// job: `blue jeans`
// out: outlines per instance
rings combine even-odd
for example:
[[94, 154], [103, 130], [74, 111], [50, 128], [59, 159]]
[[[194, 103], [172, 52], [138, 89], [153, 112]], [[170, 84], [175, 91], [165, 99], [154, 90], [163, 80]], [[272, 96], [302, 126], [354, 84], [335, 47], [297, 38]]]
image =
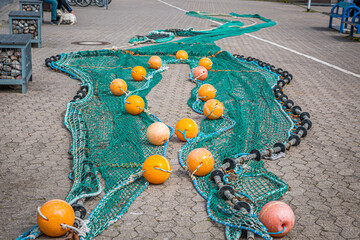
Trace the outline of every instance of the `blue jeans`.
[[42, 1], [50, 4], [51, 4], [51, 20], [56, 20], [57, 18], [56, 10], [58, 5], [57, 0], [44, 0]]

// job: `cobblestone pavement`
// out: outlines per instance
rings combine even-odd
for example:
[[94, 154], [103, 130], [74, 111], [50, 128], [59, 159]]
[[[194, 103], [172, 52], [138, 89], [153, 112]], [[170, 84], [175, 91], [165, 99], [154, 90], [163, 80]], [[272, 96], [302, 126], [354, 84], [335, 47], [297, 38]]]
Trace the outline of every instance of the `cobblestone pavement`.
[[[217, 24], [206, 20], [188, 16], [180, 9], [221, 13], [256, 13], [276, 21], [276, 26], [247, 35], [223, 39], [217, 42], [222, 49], [247, 56], [253, 56], [287, 70], [294, 75], [294, 80], [285, 90], [287, 95], [305, 111], [310, 112], [313, 125], [307, 136], [298, 147], [293, 147], [284, 159], [266, 163], [267, 168], [288, 183], [291, 189], [281, 199], [291, 206], [297, 216], [294, 230], [283, 239], [360, 239], [360, 172], [360, 94], [360, 43], [350, 40], [346, 35], [327, 29], [328, 17], [318, 12], [329, 11], [329, 7], [313, 7], [317, 12], [307, 12], [303, 6], [269, 2], [228, 0], [217, 1], [163, 0], [179, 8], [172, 7], [156, 0], [124, 0], [112, 2], [108, 11], [99, 7], [74, 8], [79, 23], [72, 26], [53, 26], [49, 24], [50, 14], [45, 12], [46, 21], [42, 29], [42, 49], [32, 48], [33, 72], [33, 82], [29, 83], [28, 94], [0, 86], [0, 239], [12, 239], [36, 224], [36, 207], [51, 199], [64, 199], [72, 184], [67, 177], [71, 170], [71, 162], [68, 153], [72, 135], [63, 126], [65, 108], [78, 89], [78, 82], [65, 75], [51, 71], [44, 66], [44, 58], [64, 52], [99, 49], [113, 45], [125, 47], [130, 37], [136, 34], [145, 34], [152, 30], [170, 28], [180, 28], [209, 29]], [[195, 190], [189, 178], [178, 164], [177, 153], [182, 144], [174, 137], [170, 143], [167, 155], [171, 162], [174, 171], [169, 181], [159, 186], [151, 186], [135, 200], [124, 217], [101, 234], [97, 239], [225, 239], [224, 228], [208, 219], [205, 209], [205, 202]], [[189, 68], [183, 65], [171, 65], [169, 70], [164, 73], [163, 79], [148, 96], [150, 110], [172, 127], [181, 117], [190, 116], [199, 122], [201, 118], [186, 105], [193, 84], [186, 81]], [[8, 33], [8, 25], [5, 21], [8, 11], [18, 8], [18, 0], [0, 9], [0, 33]], [[107, 46], [77, 46], [70, 42], [83, 41], [106, 41], [112, 44]], [[355, 74], [348, 74], [329, 66], [330, 63]], [[85, 205], [91, 210], [98, 201], [98, 197]], [[329, 63], [325, 65], [298, 53], [304, 54]]]

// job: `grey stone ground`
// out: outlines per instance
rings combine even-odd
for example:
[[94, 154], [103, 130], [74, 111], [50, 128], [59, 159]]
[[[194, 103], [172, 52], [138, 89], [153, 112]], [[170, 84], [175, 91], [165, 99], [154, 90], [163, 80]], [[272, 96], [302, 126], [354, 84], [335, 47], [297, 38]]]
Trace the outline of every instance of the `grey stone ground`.
[[[0, 239], [13, 239], [36, 223], [36, 207], [53, 198], [64, 199], [71, 186], [67, 176], [72, 169], [68, 153], [72, 135], [62, 125], [66, 104], [78, 90], [78, 83], [65, 75], [51, 71], [44, 66], [44, 58], [64, 52], [99, 49], [100, 47], [71, 45], [73, 41], [94, 40], [107, 41], [116, 46], [125, 46], [130, 37], [136, 34], [144, 34], [156, 29], [193, 27], [198, 30], [211, 28], [214, 23], [204, 20], [187, 16], [181, 11], [154, 0], [113, 0], [108, 11], [97, 7], [74, 8], [79, 23], [72, 26], [50, 26], [47, 21], [43, 26], [43, 45], [41, 49], [33, 48], [33, 81], [29, 85], [28, 93], [24, 95], [6, 87], [0, 87]], [[298, 147], [293, 147], [285, 159], [266, 163], [267, 168], [289, 184], [291, 190], [281, 199], [292, 207], [296, 216], [296, 224], [293, 231], [283, 239], [360, 239], [360, 172], [360, 113], [359, 78], [345, 73], [265, 42], [244, 35], [225, 39], [217, 42], [222, 49], [247, 56], [251, 55], [289, 71], [295, 76], [294, 80], [286, 89], [286, 94], [312, 116], [313, 126], [308, 135]], [[100, 235], [97, 239], [224, 239], [224, 228], [208, 219], [205, 210], [205, 202], [195, 190], [189, 178], [182, 170], [177, 161], [177, 153], [182, 145], [175, 137], [170, 143], [167, 155], [171, 162], [174, 171], [169, 181], [160, 186], [151, 186], [135, 200], [124, 217]], [[314, 7], [318, 12], [307, 13], [303, 7], [279, 3], [228, 0], [218, 1], [164, 0], [169, 3], [184, 9], [222, 13], [256, 13], [276, 21], [278, 25], [251, 34], [311, 56], [360, 75], [360, 43], [352, 41], [343, 34], [327, 29], [328, 17], [319, 13], [323, 11], [329, 11], [329, 7]], [[164, 73], [163, 79], [148, 96], [150, 110], [170, 125], [175, 125], [177, 119], [190, 116], [199, 122], [201, 118], [185, 105], [193, 85], [186, 80], [189, 69], [183, 65], [171, 65], [169, 70]], [[8, 33], [7, 11], [18, 9], [17, 1], [0, 9], [0, 33]], [[99, 200], [98, 198], [86, 205], [92, 209]], [[50, 21], [50, 14], [45, 12], [45, 20]]]

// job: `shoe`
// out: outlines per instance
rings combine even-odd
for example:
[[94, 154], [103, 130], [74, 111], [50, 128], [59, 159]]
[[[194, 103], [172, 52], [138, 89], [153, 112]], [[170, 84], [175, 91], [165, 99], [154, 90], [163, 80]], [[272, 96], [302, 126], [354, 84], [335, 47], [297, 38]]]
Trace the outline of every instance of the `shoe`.
[[55, 20], [51, 20], [51, 25], [59, 25], [59, 21]]

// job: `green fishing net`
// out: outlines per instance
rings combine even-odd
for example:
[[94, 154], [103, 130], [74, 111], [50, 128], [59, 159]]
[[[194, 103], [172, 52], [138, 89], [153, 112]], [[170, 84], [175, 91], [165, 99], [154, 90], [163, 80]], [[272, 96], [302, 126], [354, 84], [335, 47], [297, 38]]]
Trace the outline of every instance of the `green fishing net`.
[[[160, 119], [146, 111], [136, 116], [128, 114], [124, 108], [125, 99], [132, 95], [139, 95], [144, 99], [147, 107], [146, 96], [162, 77], [161, 72], [167, 70], [167, 65], [176, 63], [189, 64], [191, 69], [195, 68], [202, 57], [209, 57], [214, 64], [205, 81], [196, 81], [187, 104], [195, 111], [202, 115], [203, 102], [197, 98], [197, 91], [202, 84], [208, 83], [213, 85], [217, 90], [216, 98], [223, 103], [226, 109], [222, 118], [215, 120], [204, 119], [201, 123], [201, 131], [197, 137], [189, 140], [179, 153], [179, 162], [186, 170], [186, 157], [193, 149], [202, 147], [208, 149], [215, 157], [215, 169], [220, 167], [225, 157], [237, 157], [254, 149], [263, 150], [272, 147], [275, 142], [284, 142], [288, 137], [293, 126], [293, 122], [275, 99], [271, 89], [280, 77], [269, 70], [254, 63], [234, 58], [229, 52], [221, 52], [215, 41], [224, 38], [239, 35], [275, 25], [275, 22], [257, 15], [221, 14], [212, 14], [201, 12], [187, 12], [191, 16], [204, 18], [223, 23], [219, 28], [203, 31], [196, 31], [192, 29], [174, 29], [160, 30], [153, 34], [166, 32], [169, 39], [180, 36], [185, 38], [170, 42], [125, 50], [105, 50], [77, 52], [62, 54], [60, 60], [52, 63], [52, 68], [68, 73], [79, 80], [89, 88], [85, 98], [68, 104], [65, 119], [65, 124], [72, 134], [73, 140], [70, 152], [73, 157], [73, 186], [66, 199], [70, 204], [82, 199], [99, 195], [103, 190], [106, 194], [86, 219], [87, 230], [84, 239], [92, 239], [124, 215], [131, 202], [149, 185], [142, 175], [142, 165], [146, 158], [155, 154], [165, 156], [167, 143], [163, 146], [155, 146], [149, 143], [146, 137], [146, 128]], [[216, 184], [208, 176], [200, 177], [191, 175], [195, 187], [207, 201], [207, 210], [210, 218], [226, 226], [226, 235], [228, 239], [238, 239], [242, 230], [249, 230], [267, 239], [271, 238], [257, 217], [262, 206], [268, 202], [279, 198], [287, 189], [287, 185], [280, 179], [265, 168], [262, 162], [252, 160], [225, 175], [224, 181], [234, 187], [236, 197], [249, 199], [252, 209], [251, 214], [243, 214], [218, 196]], [[113, 96], [109, 90], [109, 84], [116, 78], [124, 79], [128, 86], [128, 92], [120, 97]], [[139, 65], [147, 69], [147, 79], [139, 82], [132, 80], [131, 69]], [[147, 62], [152, 55], [160, 56], [164, 65], [158, 70], [150, 69]], [[39, 229], [35, 227], [22, 235], [19, 239], [33, 239], [40, 234]], [[175, 53], [179, 50], [185, 50], [189, 55], [189, 60], [176, 60]], [[254, 23], [249, 26], [245, 26], [241, 19], [249, 19]], [[142, 43], [146, 38], [134, 38], [130, 41]], [[101, 189], [100, 178], [106, 183]]]

